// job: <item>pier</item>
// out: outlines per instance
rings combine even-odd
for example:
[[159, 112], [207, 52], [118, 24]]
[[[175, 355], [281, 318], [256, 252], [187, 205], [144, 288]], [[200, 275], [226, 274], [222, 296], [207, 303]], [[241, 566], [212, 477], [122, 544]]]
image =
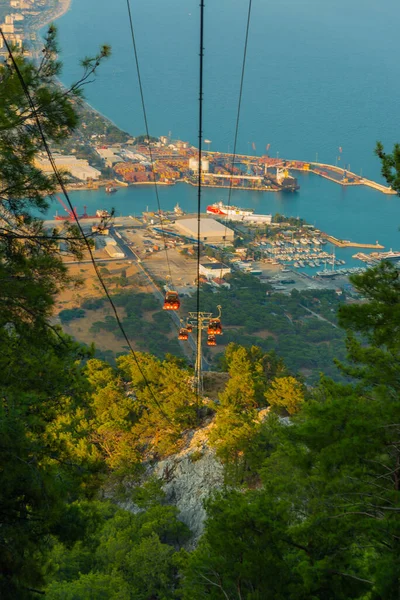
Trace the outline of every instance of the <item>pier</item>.
[[[242, 163], [248, 166], [257, 176], [246, 176], [247, 179], [255, 179], [268, 175], [269, 169], [276, 168], [281, 168], [296, 171], [312, 173], [319, 176], [346, 187], [351, 186], [365, 185], [387, 195], [397, 195], [396, 191], [389, 187], [337, 166], [319, 162], [305, 161], [281, 158], [274, 158], [266, 156], [256, 156], [236, 154], [235, 156], [229, 153], [224, 153], [213, 151], [204, 151], [202, 154], [212, 160], [224, 158], [228, 166], [234, 157], [236, 163]], [[260, 189], [264, 191], [278, 191], [277, 189], [270, 188], [266, 190], [264, 186], [260, 185]], [[235, 176], [228, 173], [222, 177], [234, 180]], [[214, 174], [208, 173], [206, 174], [212, 177], [216, 177]]]
[[[206, 187], [237, 189], [268, 192], [295, 192], [299, 187], [296, 178], [290, 173], [296, 171], [314, 174], [329, 180], [344, 187], [364, 185], [387, 195], [397, 195], [397, 192], [390, 187], [366, 178], [338, 166], [325, 163], [281, 158], [274, 158], [267, 155], [257, 156], [202, 150], [202, 165], [201, 169], [202, 185]], [[122, 161], [116, 164], [114, 169], [118, 177], [118, 184], [121, 184], [121, 179], [128, 185], [168, 185], [173, 185], [179, 182], [185, 182], [192, 185], [198, 186], [198, 149], [181, 141], [172, 152], [170, 148], [162, 145], [153, 146], [151, 156], [147, 146], [140, 145], [136, 148], [139, 159]], [[153, 168], [148, 167], [151, 161]]]

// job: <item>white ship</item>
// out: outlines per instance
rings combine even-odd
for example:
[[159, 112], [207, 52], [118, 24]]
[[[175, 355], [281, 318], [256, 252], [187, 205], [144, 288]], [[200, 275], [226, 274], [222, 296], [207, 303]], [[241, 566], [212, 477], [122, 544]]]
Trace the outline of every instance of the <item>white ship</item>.
[[178, 202], [174, 208], [174, 213], [179, 216], [185, 215], [184, 214], [184, 212], [179, 205], [179, 203]]
[[206, 213], [211, 214], [231, 217], [232, 216], [238, 216], [242, 217], [246, 216], [250, 216], [254, 213], [254, 209], [243, 209], [233, 206], [224, 205], [223, 202], [218, 202], [211, 205], [207, 206]]
[[218, 202], [211, 205], [207, 206], [206, 212], [213, 215], [227, 218], [228, 220], [237, 221], [256, 222], [261, 223], [270, 224], [272, 220], [272, 215], [267, 215], [255, 214], [253, 209], [244, 209], [234, 206], [229, 206], [222, 203], [224, 202]]

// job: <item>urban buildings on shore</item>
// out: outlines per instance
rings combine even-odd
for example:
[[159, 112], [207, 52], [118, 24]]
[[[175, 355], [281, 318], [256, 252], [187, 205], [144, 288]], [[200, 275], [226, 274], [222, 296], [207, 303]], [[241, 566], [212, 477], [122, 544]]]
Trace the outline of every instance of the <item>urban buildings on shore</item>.
[[[37, 30], [46, 23], [51, 21], [66, 11], [69, 5], [65, 0], [3, 0], [0, 4], [0, 26], [7, 40], [8, 44], [24, 50], [24, 56], [33, 56], [35, 43], [37, 42]], [[4, 39], [0, 39], [0, 56], [7, 56], [8, 53], [3, 40]]]
[[[101, 176], [101, 172], [97, 169], [89, 165], [88, 161], [83, 159], [78, 159], [72, 155], [67, 155], [53, 154], [53, 158], [56, 165], [59, 170], [68, 173], [76, 179], [86, 182], [89, 180], [98, 180]], [[39, 156], [34, 162], [35, 166], [42, 171], [46, 173], [53, 173], [53, 168], [48, 158], [44, 156]]]
[[[23, 42], [23, 32], [22, 23], [24, 19], [24, 15], [20, 13], [14, 13], [12, 14], [6, 15], [3, 23], [0, 23], [0, 26], [10, 45], [17, 46], [18, 48], [22, 48]], [[7, 51], [5, 47], [4, 42], [2, 38], [0, 38], [0, 55], [7, 56]], [[17, 0], [11, 0], [12, 2]]]

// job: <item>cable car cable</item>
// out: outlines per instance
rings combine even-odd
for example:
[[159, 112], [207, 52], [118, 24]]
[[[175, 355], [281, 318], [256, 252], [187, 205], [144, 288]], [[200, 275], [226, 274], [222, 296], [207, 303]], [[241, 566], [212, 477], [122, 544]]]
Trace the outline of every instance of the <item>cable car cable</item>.
[[[235, 130], [233, 150], [231, 165], [231, 174], [233, 175], [234, 162], [236, 157], [238, 133], [239, 127], [241, 108], [246, 62], [251, 15], [252, 5], [252, 0], [249, 0], [244, 47], [239, 93], [237, 113]], [[227, 207], [230, 208], [233, 183], [233, 180], [231, 176], [229, 186]], [[225, 239], [226, 237], [227, 224], [228, 218], [228, 213], [225, 219]]]
[[[197, 289], [196, 302], [197, 324], [198, 329], [197, 334], [198, 338], [197, 343], [197, 353], [200, 349], [199, 338], [202, 334], [199, 321], [200, 305], [200, 257], [201, 245], [200, 241], [201, 233], [201, 212], [202, 174], [202, 158], [203, 114], [203, 78], [204, 56], [204, 0], [200, 0], [200, 29], [199, 52], [199, 102], [198, 125], [198, 177], [197, 210]], [[197, 388], [197, 401], [200, 402], [200, 381], [198, 381]], [[202, 357], [200, 355], [199, 362], [201, 367]], [[200, 379], [200, 374], [197, 375]]]
[[145, 102], [138, 56], [136, 41], [130, 4], [130, 0], [127, 0], [127, 5], [130, 29], [135, 61], [137, 75], [142, 107], [145, 129], [147, 137], [149, 154], [152, 172], [155, 192], [158, 208], [165, 252], [169, 277], [172, 284], [172, 277], [166, 242], [166, 238], [163, 223], [161, 207], [155, 173], [153, 156], [151, 149], [147, 113]]
[[111, 306], [119, 328], [128, 346], [146, 386], [149, 390], [152, 398], [160, 412], [169, 423], [171, 423], [169, 417], [165, 414], [150, 385], [140, 365], [139, 361], [120, 320], [116, 307], [113, 301], [102, 277], [93, 255], [91, 247], [86, 237], [79, 220], [75, 212], [61, 176], [58, 170], [43, 130], [36, 108], [24, 79], [18, 66], [8, 43], [1, 28], [0, 29], [0, 34], [3, 40], [15, 70], [31, 109], [37, 126], [39, 131], [42, 142], [56, 178], [61, 188], [77, 224], [83, 240], [89, 252], [91, 262], [92, 262], [96, 275], [102, 287]]

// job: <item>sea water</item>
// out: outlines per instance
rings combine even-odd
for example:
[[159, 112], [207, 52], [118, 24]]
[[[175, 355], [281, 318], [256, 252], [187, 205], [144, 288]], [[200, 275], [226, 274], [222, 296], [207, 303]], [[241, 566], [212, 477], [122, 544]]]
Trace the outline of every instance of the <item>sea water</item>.
[[[400, 95], [400, 80], [396, 77], [398, 45], [397, 25], [400, 21], [400, 2], [392, 0], [379, 3], [374, 0], [299, 1], [295, 0], [253, 0], [237, 152], [262, 155], [270, 143], [270, 156], [335, 163], [381, 182], [379, 162], [373, 152], [376, 141], [381, 140], [389, 150], [400, 137], [398, 99]], [[131, 4], [150, 133], [157, 136], [171, 132], [172, 136], [196, 144], [198, 132], [198, 85], [199, 11], [198, 0], [148, 0]], [[68, 84], [80, 75], [79, 59], [95, 53], [101, 44], [110, 43], [113, 55], [100, 69], [95, 81], [84, 88], [88, 102], [134, 136], [145, 132], [125, 1], [73, 0], [70, 11], [57, 21], [64, 65], [63, 81]], [[253, 207], [258, 212], [300, 216], [317, 227], [337, 237], [367, 243], [378, 241], [388, 248], [400, 249], [400, 199], [363, 187], [345, 188], [311, 174], [298, 175], [301, 190], [294, 194], [233, 191], [231, 202], [242, 207]], [[240, 0], [214, 0], [205, 6], [204, 137], [211, 140], [211, 150], [232, 151], [233, 145], [248, 1]], [[156, 197], [152, 187], [138, 186], [120, 190], [110, 197], [101, 190], [70, 193], [79, 211], [85, 203], [90, 211], [113, 206], [121, 214], [140, 214], [144, 209], [157, 210]], [[161, 209], [170, 211], [177, 202], [186, 211], [194, 211], [197, 204], [197, 190], [185, 184], [159, 188]], [[204, 189], [202, 206], [228, 198], [228, 190]], [[348, 260], [357, 249], [337, 250], [337, 256]]]

